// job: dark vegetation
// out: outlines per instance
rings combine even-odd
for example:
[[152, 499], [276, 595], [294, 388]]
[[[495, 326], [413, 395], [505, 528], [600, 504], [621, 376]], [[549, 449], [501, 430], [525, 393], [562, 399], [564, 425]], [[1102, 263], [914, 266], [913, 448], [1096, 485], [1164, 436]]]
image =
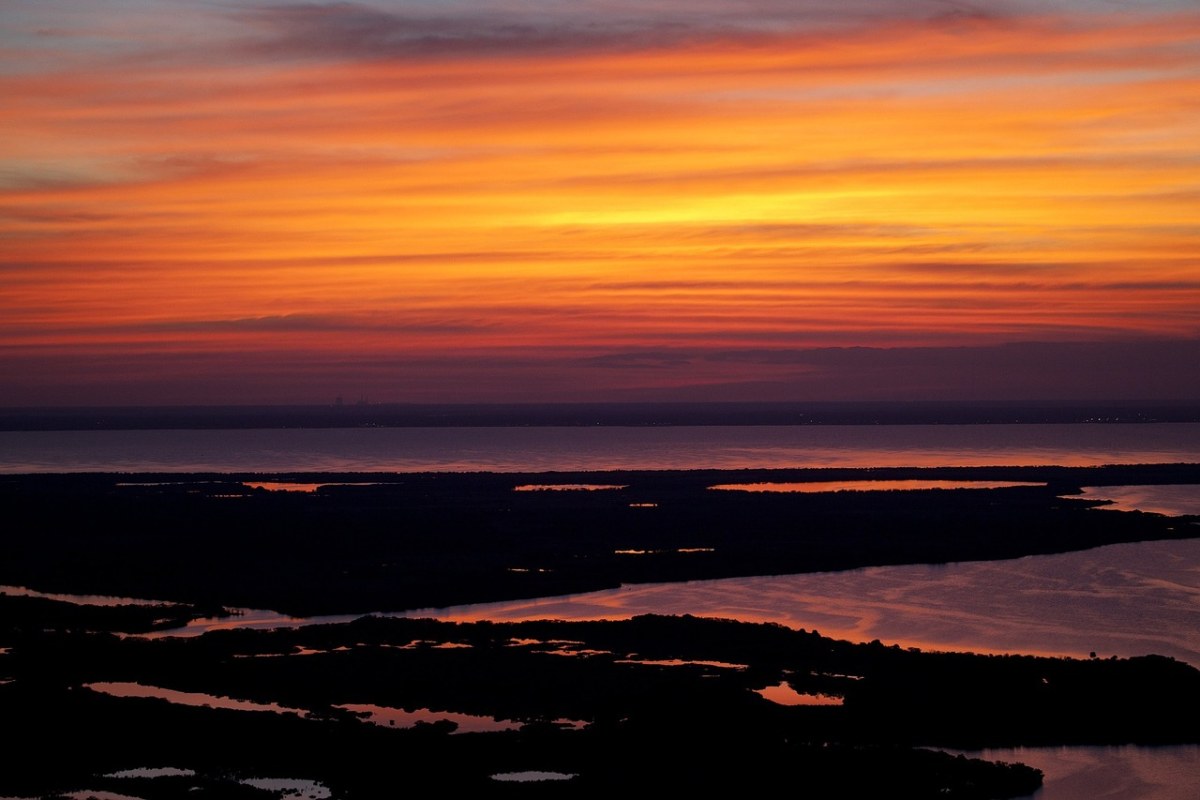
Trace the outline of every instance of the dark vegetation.
[[[1040, 784], [1037, 771], [913, 748], [916, 744], [961, 747], [1023, 743], [1184, 742], [1200, 740], [1200, 671], [1170, 659], [1084, 660], [926, 653], [875, 644], [851, 644], [777, 626], [693, 618], [646, 616], [623, 622], [446, 623], [423, 620], [364, 618], [352, 623], [265, 632], [236, 629], [191, 639], [119, 638], [103, 633], [31, 627], [9, 620], [0, 632], [7, 654], [0, 658], [0, 714], [19, 737], [7, 748], [0, 795], [106, 789], [149, 798], [253, 795], [252, 788], [229, 783], [237, 776], [267, 775], [318, 780], [340, 798], [379, 797], [401, 785], [407, 791], [576, 796], [638, 787], [658, 791], [764, 791], [783, 782], [814, 796], [856, 796], [985, 798], [1024, 795]], [[511, 732], [454, 734], [452, 722], [399, 729], [375, 725], [338, 706], [355, 703], [463, 712], [516, 721], [523, 726]], [[116, 698], [84, 687], [111, 680], [277, 704], [304, 714], [185, 707], [156, 699]], [[784, 681], [798, 692], [842, 696], [843, 706], [778, 706], [753, 691]], [[493, 774], [528, 769], [559, 771], [576, 776], [566, 782], [510, 786], [491, 780]], [[194, 777], [142, 779], [103, 777], [117, 770], [165, 764], [197, 771]], [[38, 763], [46, 752], [62, 760], [51, 773]], [[571, 730], [565, 720], [588, 723]]]
[[[1187, 520], [1140, 513], [1097, 513], [1094, 502], [1059, 497], [1087, 484], [1200, 482], [1200, 464], [1139, 467], [689, 471], [531, 474], [235, 475], [57, 475], [0, 477], [0, 501], [12, 523], [0, 540], [0, 583], [50, 591], [134, 596], [213, 606], [268, 608], [299, 614], [411, 609], [589, 591], [632, 583], [819, 571], [875, 565], [1011, 558], [1029, 554], [1062, 552], [1118, 542], [1195, 536], [1197, 528]], [[863, 479], [974, 479], [1042, 481], [1048, 485], [990, 490], [798, 494], [712, 491], [714, 483]], [[311, 494], [246, 488], [244, 480], [377, 483], [365, 486], [327, 486]], [[592, 483], [626, 485], [620, 490], [513, 492], [514, 486], [530, 483]]]
[[[143, 597], [172, 601], [155, 606], [78, 606], [46, 599], [0, 596], [0, 718], [12, 733], [0, 774], [0, 796], [47, 797], [90, 789], [153, 800], [271, 796], [238, 780], [252, 775], [314, 779], [345, 800], [421, 792], [578, 797], [629, 791], [752, 794], [787, 786], [808, 797], [997, 798], [1029, 794], [1041, 776], [1025, 766], [992, 764], [921, 747], [1200, 742], [1200, 671], [1164, 657], [1081, 660], [929, 653], [880, 644], [851, 644], [781, 627], [686, 617], [641, 617], [625, 622], [448, 623], [367, 617], [347, 624], [272, 631], [214, 631], [192, 640], [130, 636], [238, 605], [305, 613], [399, 609], [582, 591], [616, 584], [1059, 552], [1121, 541], [1195, 536], [1197, 519], [1096, 511], [1094, 502], [1061, 497], [1085, 485], [1200, 482], [1200, 465], [1138, 467], [824, 470], [567, 474], [9, 476], [0, 479], [0, 499], [11, 522], [0, 536], [0, 582], [49, 591]], [[711, 491], [719, 483], [870, 478], [1040, 481], [1046, 487], [806, 495]], [[465, 734], [443, 719], [405, 728], [376, 725], [342, 706], [346, 703], [464, 713], [515, 721], [516, 731]], [[86, 687], [103, 682], [130, 683], [280, 705], [291, 713], [182, 706], [161, 699], [113, 697]], [[799, 693], [842, 697], [842, 705], [782, 707], [754, 691], [783, 682]], [[247, 489], [250, 481], [377, 482], [371, 486], [328, 486], [312, 494]], [[513, 492], [523, 483], [602, 483], [628, 488], [593, 492]], [[560, 782], [506, 784], [489, 776], [518, 770], [552, 770], [575, 776]], [[119, 769], [181, 767], [195, 773], [152, 778], [111, 777]]]
[[230, 610], [219, 607], [201, 608], [190, 604], [170, 603], [136, 604], [105, 606], [62, 602], [36, 597], [12, 596], [0, 592], [0, 619], [19, 622], [22, 629], [102, 630], [132, 634], [177, 629], [194, 619], [229, 616]]

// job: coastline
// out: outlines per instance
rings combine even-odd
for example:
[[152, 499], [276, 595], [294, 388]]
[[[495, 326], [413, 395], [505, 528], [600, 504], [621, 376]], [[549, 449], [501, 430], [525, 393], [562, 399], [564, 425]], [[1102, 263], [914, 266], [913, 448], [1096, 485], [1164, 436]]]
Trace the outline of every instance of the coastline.
[[[209, 606], [268, 608], [299, 616], [403, 610], [581, 593], [625, 584], [842, 570], [869, 566], [1005, 559], [1149, 539], [1190, 538], [1197, 534], [1189, 519], [1142, 513], [1097, 514], [1102, 501], [1078, 499], [1082, 486], [1200, 483], [1200, 464], [1091, 467], [988, 467], [639, 471], [528, 473], [127, 473], [0, 476], [0, 498], [15, 520], [35, 521], [33, 528], [16, 525], [6, 536], [8, 555], [0, 564], [0, 583], [50, 592], [144, 597]], [[711, 490], [714, 485], [913, 479], [1034, 483], [1009, 488], [806, 493]], [[515, 491], [519, 486], [606, 485], [620, 488], [595, 491]], [[305, 491], [269, 490], [262, 485], [303, 486]]]
[[[58, 797], [89, 790], [155, 798], [270, 797], [245, 781], [260, 777], [309, 781], [315, 796], [354, 800], [403, 784], [432, 791], [456, 787], [486, 796], [575, 795], [637, 785], [662, 790], [770, 788], [782, 780], [815, 792], [850, 791], [916, 798], [1025, 796], [1041, 783], [1040, 771], [924, 751], [923, 747], [1200, 742], [1200, 670], [1161, 656], [1079, 659], [924, 652], [875, 642], [854, 644], [776, 625], [678, 616], [643, 616], [612, 622], [454, 622], [372, 618], [293, 629], [213, 631], [191, 639], [114, 636], [168, 626], [222, 607], [278, 608], [299, 614], [376, 611], [557, 594], [631, 583], [1017, 556], [1122, 542], [1196, 537], [1196, 518], [1098, 510], [1105, 502], [1076, 496], [1083, 486], [1200, 484], [1200, 464], [1101, 466], [487, 473], [112, 473], [0, 476], [0, 499], [22, 525], [4, 534], [0, 582], [53, 591], [161, 598], [171, 606], [84, 606], [31, 597], [0, 597], [0, 710], [21, 735], [11, 770], [0, 776], [0, 795]], [[1014, 481], [1030, 484], [1004, 487], [810, 493], [712, 490], [715, 485], [867, 480]], [[35, 751], [71, 753], [53, 775], [33, 768]], [[525, 770], [561, 779], [525, 785], [495, 778]], [[117, 722], [123, 735], [112, 741], [86, 740], [83, 734]], [[489, 720], [508, 730], [459, 732], [472, 719]], [[128, 770], [168, 768], [177, 772], [128, 778]]]

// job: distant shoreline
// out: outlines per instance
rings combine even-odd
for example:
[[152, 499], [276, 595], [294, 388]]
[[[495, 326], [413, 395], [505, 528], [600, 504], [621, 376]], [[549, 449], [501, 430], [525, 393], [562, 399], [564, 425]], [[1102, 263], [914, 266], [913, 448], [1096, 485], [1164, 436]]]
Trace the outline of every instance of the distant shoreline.
[[239, 405], [217, 406], [33, 407], [0, 409], [0, 431], [405, 427], [685, 426], [834, 425], [1025, 424], [1200, 422], [1200, 400], [1173, 401], [1085, 402], [804, 402], [472, 404], [442, 404], [366, 403], [315, 405]]
[[700, 489], [713, 483], [774, 481], [801, 482], [895, 480], [982, 480], [1039, 482], [1056, 489], [1096, 485], [1160, 485], [1200, 483], [1200, 462], [1185, 462], [1088, 465], [1005, 465], [770, 467], [752, 468], [699, 467], [690, 469], [465, 470], [457, 471], [423, 470], [238, 470], [220, 471], [116, 470], [12, 473], [0, 474], [0, 483], [55, 482], [61, 485], [105, 483], [112, 479], [129, 480], [131, 485], [264, 481], [331, 484], [356, 483], [386, 484], [425, 481], [444, 484], [463, 480], [492, 487], [523, 483], [623, 483], [632, 482]]

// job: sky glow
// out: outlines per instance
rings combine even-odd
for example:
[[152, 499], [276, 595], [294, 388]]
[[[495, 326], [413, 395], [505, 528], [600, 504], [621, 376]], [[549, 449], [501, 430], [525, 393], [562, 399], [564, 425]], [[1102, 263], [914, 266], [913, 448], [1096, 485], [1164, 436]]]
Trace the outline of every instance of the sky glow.
[[428, 2], [294, 3], [119, 0], [106, 2], [0, 2], [0, 372], [0, 405], [146, 403], [331, 402], [336, 395], [382, 401], [1200, 398], [1200, 17], [1192, 2], [600, 2]]

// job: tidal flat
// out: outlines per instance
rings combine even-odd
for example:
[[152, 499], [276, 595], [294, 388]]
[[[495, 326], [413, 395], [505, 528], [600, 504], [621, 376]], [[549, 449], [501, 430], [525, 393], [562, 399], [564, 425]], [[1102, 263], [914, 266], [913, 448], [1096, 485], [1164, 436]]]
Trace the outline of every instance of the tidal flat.
[[[1200, 671], [1165, 656], [1078, 659], [924, 652], [882, 643], [849, 643], [782, 626], [653, 614], [617, 622], [459, 623], [365, 617], [352, 622], [268, 631], [228, 629], [186, 639], [140, 635], [237, 607], [269, 608], [296, 614], [363, 613], [562, 594], [638, 582], [787, 573], [877, 565], [1008, 558], [1142, 540], [1195, 537], [1197, 518], [1131, 512], [1097, 513], [1102, 501], [1077, 497], [1084, 486], [1200, 483], [1196, 464], [1137, 467], [796, 470], [493, 474], [79, 475], [5, 476], [0, 494], [14, 522], [1, 537], [0, 582], [46, 592], [106, 594], [163, 601], [154, 605], [81, 605], [43, 597], [0, 596], [0, 713], [18, 736], [0, 773], [0, 797], [60, 797], [111, 794], [142, 798], [279, 797], [287, 780], [333, 798], [376, 797], [395, 790], [470, 790], [490, 796], [577, 796], [591, 791], [765, 789], [783, 782], [819, 795], [995, 798], [1027, 795], [1041, 783], [1038, 771], [923, 749], [1200, 741]], [[1013, 481], [1031, 485], [981, 488], [805, 493], [713, 492], [720, 483], [863, 481]], [[514, 491], [520, 485], [598, 485], [606, 490]], [[775, 703], [770, 692], [833, 699], [823, 704]], [[462, 723], [477, 718], [504, 723], [475, 729]], [[53, 772], [37, 766], [47, 752], [58, 760]]]

